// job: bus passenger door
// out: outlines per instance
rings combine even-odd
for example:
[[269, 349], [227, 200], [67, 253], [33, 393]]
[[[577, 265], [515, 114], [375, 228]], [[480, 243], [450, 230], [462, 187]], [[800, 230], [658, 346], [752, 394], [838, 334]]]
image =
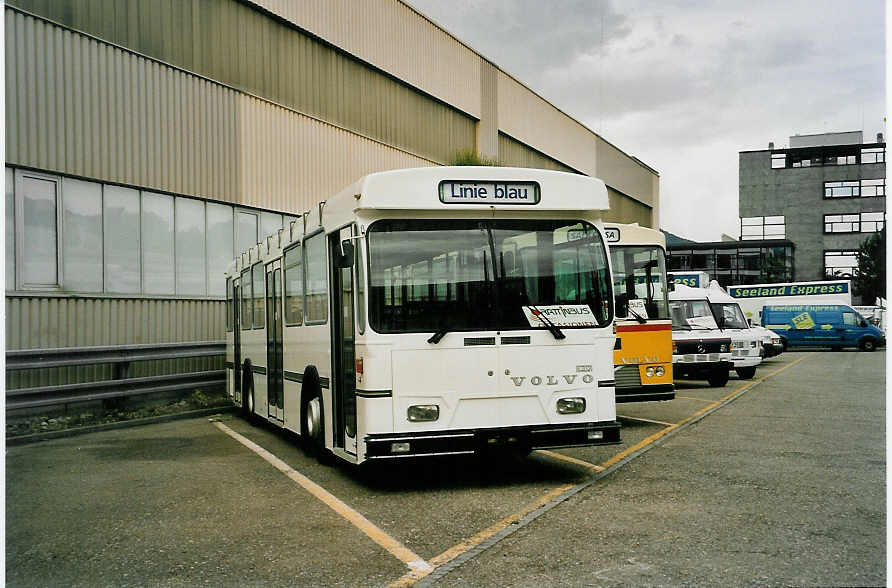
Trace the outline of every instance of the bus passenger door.
[[353, 226], [339, 230], [329, 236], [329, 258], [331, 266], [332, 302], [332, 397], [334, 412], [333, 427], [334, 446], [343, 448], [350, 453], [356, 455], [356, 422], [354, 324], [354, 299], [353, 266], [341, 267], [343, 254], [342, 241], [346, 241], [352, 245]]
[[283, 392], [283, 338], [282, 281], [280, 261], [276, 261], [266, 266], [266, 285], [267, 299], [266, 303], [267, 319], [266, 326], [267, 342], [267, 378], [268, 416], [280, 422], [284, 421]]
[[233, 360], [234, 396], [240, 406], [242, 402], [241, 387], [242, 374], [240, 341], [241, 325], [241, 289], [239, 283], [234, 283], [233, 290], [232, 308], [233, 318]]

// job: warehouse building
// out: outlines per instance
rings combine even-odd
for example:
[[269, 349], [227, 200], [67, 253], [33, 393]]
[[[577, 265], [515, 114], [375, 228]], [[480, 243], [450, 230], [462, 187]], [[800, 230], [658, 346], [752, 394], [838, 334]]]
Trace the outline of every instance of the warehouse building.
[[[6, 337], [8, 349], [210, 341], [223, 339], [225, 266], [235, 256], [366, 173], [388, 169], [449, 164], [461, 153], [473, 152], [506, 165], [560, 170], [602, 177], [608, 187], [611, 209], [606, 219], [659, 226], [659, 176], [653, 169], [606, 141], [403, 2], [396, 0], [313, 0], [299, 3], [286, 0], [8, 0], [5, 6], [6, 131]], [[7, 373], [8, 388], [109, 377], [110, 366]], [[222, 367], [221, 358], [141, 363], [130, 376]]]

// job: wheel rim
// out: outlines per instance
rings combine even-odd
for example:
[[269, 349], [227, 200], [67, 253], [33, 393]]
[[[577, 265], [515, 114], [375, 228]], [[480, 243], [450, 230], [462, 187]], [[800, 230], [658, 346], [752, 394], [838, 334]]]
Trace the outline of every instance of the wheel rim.
[[253, 413], [254, 411], [254, 405], [253, 390], [248, 391], [248, 408], [249, 412]]
[[866, 341], [864, 346], [866, 350], [873, 350], [874, 346], [873, 342], [871, 341]]
[[306, 426], [309, 437], [313, 439], [318, 440], [320, 436], [321, 426], [321, 402], [319, 396], [315, 397], [308, 403], [306, 413]]

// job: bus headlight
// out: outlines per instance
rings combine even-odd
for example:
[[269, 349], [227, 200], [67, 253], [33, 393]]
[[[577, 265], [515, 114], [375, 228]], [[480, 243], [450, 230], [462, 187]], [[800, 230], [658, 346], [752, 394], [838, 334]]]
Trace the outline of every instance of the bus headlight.
[[661, 366], [657, 366], [655, 369], [655, 374], [658, 378], [659, 377], [663, 376], [665, 373], [665, 369]]
[[645, 371], [647, 377], [653, 377], [655, 374], [655, 368], [651, 366], [648, 366]]
[[729, 345], [727, 344], [722, 344], [720, 347], [720, 351], [721, 353], [725, 353], [729, 351]]
[[438, 405], [413, 405], [408, 407], [407, 414], [408, 420], [411, 422], [428, 422], [438, 420], [439, 416], [439, 409]]
[[750, 347], [752, 348], [756, 348], [757, 346], [757, 342], [755, 341], [750, 341]]
[[560, 414], [578, 414], [584, 412], [586, 407], [586, 402], [585, 398], [579, 397], [572, 397], [570, 398], [562, 398], [557, 401], [557, 412]]
[[677, 343], [673, 341], [672, 346], [672, 351], [673, 355], [677, 355], [678, 353], [678, 347]]

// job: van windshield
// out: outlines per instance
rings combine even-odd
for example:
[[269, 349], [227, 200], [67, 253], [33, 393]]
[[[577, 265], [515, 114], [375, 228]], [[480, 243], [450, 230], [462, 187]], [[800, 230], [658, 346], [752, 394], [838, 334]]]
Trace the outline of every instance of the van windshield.
[[571, 313], [587, 307], [599, 327], [609, 325], [612, 320], [612, 297], [606, 249], [598, 231], [588, 222], [567, 220], [390, 219], [374, 222], [368, 230], [369, 272], [369, 321], [374, 330], [384, 333], [477, 330], [533, 329], [527, 315], [533, 307], [561, 307]]
[[669, 302], [673, 328], [677, 329], [698, 330], [718, 329], [709, 302], [706, 300], [677, 300]]
[[741, 310], [737, 303], [711, 303], [712, 309], [722, 328], [739, 329], [745, 329], [749, 327]]

